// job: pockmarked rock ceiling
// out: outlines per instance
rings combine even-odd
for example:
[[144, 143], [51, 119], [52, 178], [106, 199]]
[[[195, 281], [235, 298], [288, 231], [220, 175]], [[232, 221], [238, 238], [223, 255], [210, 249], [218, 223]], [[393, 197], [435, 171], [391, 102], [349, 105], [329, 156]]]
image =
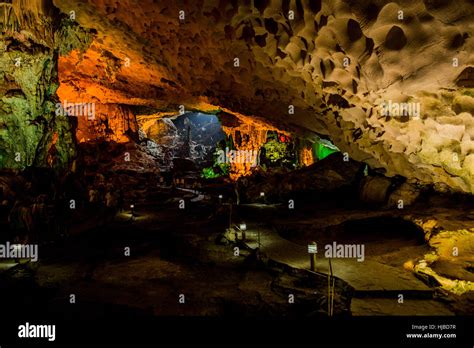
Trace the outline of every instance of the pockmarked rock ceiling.
[[[135, 117], [141, 116], [137, 110], [152, 108], [156, 114], [178, 111], [182, 105], [186, 110], [212, 111], [223, 110], [244, 116], [266, 129], [274, 128], [326, 137], [353, 159], [364, 162], [388, 176], [401, 175], [413, 182], [432, 184], [438, 189], [472, 193], [474, 189], [474, 37], [474, 2], [467, 0], [398, 0], [250, 0], [234, 1], [202, 0], [198, 1], [106, 0], [22, 0], [3, 5], [5, 15], [9, 11], [10, 29], [2, 32], [1, 49], [6, 53], [0, 61], [3, 67], [1, 117], [4, 124], [0, 141], [8, 149], [3, 156], [22, 149], [36, 164], [45, 162], [55, 134], [62, 134], [55, 147], [69, 150], [68, 122], [50, 111], [58, 100], [76, 103], [94, 103], [110, 127], [121, 124], [115, 140], [123, 142], [123, 136], [136, 131]], [[25, 71], [10, 64], [18, 53], [36, 68]], [[30, 143], [22, 145], [13, 127], [23, 127], [23, 132], [32, 133]], [[37, 119], [41, 113], [45, 121], [40, 126], [27, 124]], [[94, 120], [98, 131], [104, 131], [104, 120]], [[61, 163], [74, 154], [65, 150]], [[12, 95], [12, 90], [22, 90], [22, 95]]]

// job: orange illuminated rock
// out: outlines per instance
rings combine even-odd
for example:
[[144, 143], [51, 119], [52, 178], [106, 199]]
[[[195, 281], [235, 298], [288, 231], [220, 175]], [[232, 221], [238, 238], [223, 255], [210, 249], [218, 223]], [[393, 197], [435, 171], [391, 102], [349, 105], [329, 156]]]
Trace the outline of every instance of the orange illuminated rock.
[[77, 117], [78, 124], [76, 132], [76, 135], [78, 142], [86, 142], [99, 140], [101, 139], [121, 143], [127, 142], [138, 139], [138, 126], [135, 118], [129, 109], [125, 106], [114, 104], [95, 104], [95, 114], [93, 118], [82, 116]]
[[307, 145], [309, 146], [304, 147], [299, 154], [299, 162], [305, 166], [308, 166], [314, 163], [314, 158], [312, 149], [311, 145]]
[[278, 129], [266, 120], [248, 116], [237, 113], [231, 113], [227, 108], [226, 111], [221, 112], [219, 116], [222, 124], [222, 128], [228, 137], [232, 137], [233, 142], [236, 152], [238, 158], [230, 163], [230, 179], [235, 180], [242, 176], [250, 175], [256, 167], [261, 147], [266, 143], [268, 131], [277, 131], [283, 134], [289, 135], [289, 133]]
[[[333, 0], [309, 1], [239, 1], [231, 2], [211, 0], [182, 2], [142, 0], [128, 0], [125, 4], [112, 0], [54, 0], [54, 4], [65, 14], [74, 8], [79, 25], [96, 31], [93, 45], [82, 55], [72, 52], [60, 72], [60, 83], [65, 95], [77, 94], [80, 100], [90, 98], [104, 103], [151, 106], [163, 111], [177, 110], [178, 105], [188, 107], [202, 102], [245, 115], [257, 116], [282, 129], [301, 129], [328, 137], [340, 149], [352, 158], [384, 171], [387, 176], [402, 175], [414, 182], [433, 184], [437, 189], [474, 193], [474, 139], [473, 97], [470, 80], [474, 54], [473, 3], [469, 1], [382, 1], [370, 6], [367, 1]], [[399, 112], [399, 105], [416, 105], [408, 115]], [[387, 104], [397, 107], [387, 111]]]

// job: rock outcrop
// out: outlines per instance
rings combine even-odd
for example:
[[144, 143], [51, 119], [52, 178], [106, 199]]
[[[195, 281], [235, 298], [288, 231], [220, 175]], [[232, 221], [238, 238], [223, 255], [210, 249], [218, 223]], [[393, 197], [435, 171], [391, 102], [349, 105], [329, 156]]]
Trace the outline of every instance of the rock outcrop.
[[69, 37], [64, 19], [50, 1], [31, 0], [33, 1], [15, 1], [0, 4], [0, 53], [0, 168], [16, 168], [21, 169], [31, 166], [62, 168], [67, 165], [75, 152], [73, 131], [70, 121], [66, 116], [54, 113], [59, 102], [55, 92], [58, 85], [57, 78], [57, 57], [59, 49], [66, 53], [67, 48], [62, 45], [63, 40]]

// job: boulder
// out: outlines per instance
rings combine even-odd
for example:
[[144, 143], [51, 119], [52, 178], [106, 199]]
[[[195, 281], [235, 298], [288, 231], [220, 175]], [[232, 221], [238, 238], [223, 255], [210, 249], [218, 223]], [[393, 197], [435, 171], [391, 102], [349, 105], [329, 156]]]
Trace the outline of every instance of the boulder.
[[390, 187], [392, 182], [389, 178], [383, 177], [369, 177], [364, 178], [360, 186], [360, 198], [363, 202], [370, 203], [383, 203], [387, 202], [388, 195]]
[[408, 206], [414, 203], [420, 194], [420, 190], [416, 187], [408, 183], [404, 183], [401, 185], [391, 193], [388, 202], [388, 207], [398, 207], [401, 202], [404, 207]]

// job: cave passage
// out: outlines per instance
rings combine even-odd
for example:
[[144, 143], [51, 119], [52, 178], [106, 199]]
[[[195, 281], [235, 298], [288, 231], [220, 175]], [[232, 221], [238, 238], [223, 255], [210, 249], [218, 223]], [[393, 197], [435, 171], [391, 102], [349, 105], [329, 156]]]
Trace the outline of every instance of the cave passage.
[[160, 169], [165, 170], [180, 165], [176, 163], [181, 161], [181, 163], [188, 162], [189, 165], [194, 166], [196, 171], [201, 170], [212, 162], [216, 147], [221, 141], [225, 141], [226, 136], [216, 115], [195, 112], [185, 113], [186, 114], [170, 117], [165, 117], [157, 119], [147, 119], [139, 125], [139, 130], [146, 138], [144, 141], [146, 148], [153, 157], [160, 161]]
[[139, 116], [139, 133], [142, 137], [141, 142], [145, 146], [145, 150], [156, 159], [162, 172], [171, 171], [179, 171], [185, 167], [188, 172], [192, 171], [207, 179], [215, 179], [221, 177], [229, 177], [233, 180], [250, 175], [255, 171], [280, 168], [290, 171], [310, 165], [340, 150], [328, 140], [316, 136], [306, 137], [280, 130], [255, 128], [251, 126], [252, 119], [247, 120], [247, 123], [230, 123], [228, 114], [222, 121], [219, 114], [207, 114], [199, 112], [189, 112], [182, 115], [166, 116], [158, 118], [143, 116]]
[[[473, 86], [474, 8], [472, 0], [338, 0], [150, 1], [0, 0], [0, 244], [0, 307], [3, 318], [36, 319], [58, 323], [58, 338], [63, 317], [105, 323], [115, 320], [130, 326], [138, 318], [203, 317], [226, 318], [300, 319], [316, 328], [310, 320], [364, 316], [446, 316], [474, 314], [474, 95]], [[208, 324], [211, 334], [231, 335], [261, 325], [250, 322], [220, 329]], [[277, 338], [278, 329], [260, 330]], [[337, 327], [336, 339], [344, 336], [344, 327]]]

